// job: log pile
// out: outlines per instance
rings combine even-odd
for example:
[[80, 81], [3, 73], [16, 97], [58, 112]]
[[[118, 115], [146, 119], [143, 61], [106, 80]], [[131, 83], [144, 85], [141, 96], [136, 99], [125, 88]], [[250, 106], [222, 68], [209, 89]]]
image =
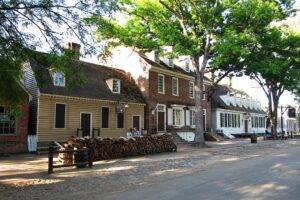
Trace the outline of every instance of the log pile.
[[[177, 147], [173, 140], [171, 135], [164, 134], [164, 135], [155, 136], [137, 137], [131, 138], [129, 139], [121, 137], [122, 138], [104, 138], [98, 137], [94, 138], [88, 137], [81, 138], [79, 137], [70, 139], [67, 143], [63, 145], [63, 149], [72, 149], [77, 148], [79, 149], [87, 147], [87, 148], [91, 148], [92, 158], [94, 161], [124, 157], [142, 155], [165, 152], [173, 152], [177, 150]], [[60, 153], [60, 160], [64, 160], [65, 163], [70, 163], [72, 156], [67, 156]]]

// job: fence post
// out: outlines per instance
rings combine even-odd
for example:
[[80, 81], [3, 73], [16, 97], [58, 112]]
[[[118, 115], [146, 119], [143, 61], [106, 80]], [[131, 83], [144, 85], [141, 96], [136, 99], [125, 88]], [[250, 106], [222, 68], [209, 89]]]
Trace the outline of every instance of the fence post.
[[88, 157], [89, 167], [92, 167], [93, 165], [92, 157], [91, 153], [92, 151], [90, 147], [88, 150]]
[[51, 174], [53, 171], [53, 148], [51, 145], [49, 148], [48, 164], [48, 174]]

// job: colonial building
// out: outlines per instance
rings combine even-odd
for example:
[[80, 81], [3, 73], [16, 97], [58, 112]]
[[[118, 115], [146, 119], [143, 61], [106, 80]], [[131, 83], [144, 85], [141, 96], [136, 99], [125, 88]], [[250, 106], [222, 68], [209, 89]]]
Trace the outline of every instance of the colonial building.
[[267, 116], [266, 112], [262, 108], [260, 102], [252, 99], [246, 93], [226, 86], [218, 85], [214, 88], [214, 92], [212, 96], [212, 124], [214, 131], [221, 132], [228, 137], [232, 137], [231, 135], [251, 134], [264, 133], [266, 129], [266, 120]]
[[[131, 50], [120, 47], [120, 48], [114, 50], [111, 57], [105, 60], [105, 63], [113, 67], [124, 70], [132, 75], [146, 100], [147, 104], [145, 114], [145, 126], [149, 133], [153, 134], [162, 132], [183, 133], [192, 133], [195, 129], [195, 94], [194, 87], [195, 83], [194, 74], [190, 69], [188, 61], [185, 66], [179, 66], [172, 59], [160, 58], [153, 54], [145, 55], [141, 55]], [[206, 131], [211, 131], [211, 108], [210, 103], [207, 98], [206, 92], [210, 83], [208, 79], [204, 80], [205, 85], [203, 86], [205, 93], [202, 101], [204, 116], [203, 123]]]
[[16, 153], [27, 152], [27, 137], [28, 129], [29, 107], [29, 103], [31, 96], [23, 86], [20, 82], [20, 87], [23, 91], [23, 104], [19, 105], [18, 112], [16, 112], [20, 114], [13, 113], [11, 109], [5, 102], [0, 100], [0, 154]]
[[[128, 131], [134, 127], [139, 130], [144, 129], [144, 117], [145, 101], [138, 87], [128, 74], [121, 70], [93, 64], [74, 59], [69, 66], [78, 68], [87, 81], [82, 85], [77, 85], [69, 87], [66, 75], [61, 71], [52, 70], [51, 63], [42, 64], [36, 61], [32, 61], [24, 65], [25, 86], [33, 93], [33, 100], [30, 106], [30, 134], [37, 134], [37, 142], [39, 147], [52, 141], [65, 141], [73, 136], [92, 136], [115, 137], [125, 136]], [[39, 54], [39, 60], [47, 60], [47, 54]], [[37, 79], [41, 78], [47, 84], [37, 84]]]

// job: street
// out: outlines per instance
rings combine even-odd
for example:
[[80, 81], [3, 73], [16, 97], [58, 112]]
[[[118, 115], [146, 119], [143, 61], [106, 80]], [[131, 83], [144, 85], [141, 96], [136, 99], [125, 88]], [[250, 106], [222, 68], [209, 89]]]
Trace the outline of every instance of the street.
[[299, 187], [300, 185], [300, 163], [299, 158], [300, 148], [296, 148], [285, 151], [280, 150], [280, 154], [257, 157], [225, 165], [221, 165], [204, 171], [200, 171], [178, 178], [155, 184], [149, 187], [139, 188], [135, 190], [123, 192], [106, 197], [105, 199], [114, 199], [133, 200], [137, 199], [152, 200], [158, 199], [163, 200], [179, 200], [184, 199], [184, 200], [207, 199], [213, 200], [222, 199], [228, 199], [232, 200], [237, 199], [262, 199], [282, 199], [299, 199], [300, 193]]
[[264, 140], [260, 138], [257, 144], [252, 144], [249, 139], [240, 139], [230, 140], [214, 143], [208, 143], [209, 148], [195, 148], [188, 145], [179, 145], [177, 153], [166, 153], [99, 161], [95, 162], [93, 168], [67, 168], [55, 169], [54, 174], [47, 175], [47, 155], [20, 154], [0, 158], [0, 199], [11, 200], [48, 200], [75, 199], [96, 200], [100, 199], [111, 200], [126, 199], [130, 200], [141, 199], [182, 199], [186, 200], [202, 199], [206, 200], [223, 199], [229, 200], [240, 199], [262, 200], [269, 199], [299, 199], [300, 193], [299, 187], [300, 183], [300, 162], [298, 156], [300, 152], [300, 139], [276, 140]]

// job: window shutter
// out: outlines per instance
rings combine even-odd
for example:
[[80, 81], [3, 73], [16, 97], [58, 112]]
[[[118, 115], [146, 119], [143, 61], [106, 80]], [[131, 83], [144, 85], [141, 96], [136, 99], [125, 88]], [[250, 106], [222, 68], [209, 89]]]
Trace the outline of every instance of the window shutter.
[[186, 126], [190, 126], [190, 111], [188, 110], [186, 110]]
[[172, 110], [171, 108], [168, 108], [168, 125], [173, 125], [173, 121]]

